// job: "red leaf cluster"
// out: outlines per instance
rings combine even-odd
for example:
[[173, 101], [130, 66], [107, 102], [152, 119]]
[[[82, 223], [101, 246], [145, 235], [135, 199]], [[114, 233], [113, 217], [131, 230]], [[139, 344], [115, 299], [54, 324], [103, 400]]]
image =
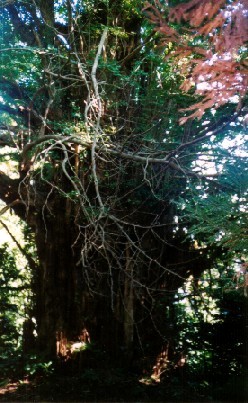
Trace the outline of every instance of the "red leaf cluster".
[[247, 91], [248, 83], [248, 63], [244, 56], [247, 52], [248, 30], [248, 0], [235, 0], [231, 2], [227, 0], [192, 0], [174, 7], [162, 6], [159, 0], [154, 0], [153, 4], [147, 2], [144, 10], [148, 17], [162, 37], [161, 44], [173, 43], [172, 50], [169, 55], [177, 65], [182, 75], [186, 77], [180, 88], [186, 92], [194, 86], [196, 94], [202, 96], [201, 100], [190, 107], [182, 110], [184, 112], [191, 112], [191, 114], [180, 119], [180, 124], [184, 124], [189, 118], [196, 118], [200, 119], [207, 108], [217, 108], [231, 100], [238, 99], [240, 103]]

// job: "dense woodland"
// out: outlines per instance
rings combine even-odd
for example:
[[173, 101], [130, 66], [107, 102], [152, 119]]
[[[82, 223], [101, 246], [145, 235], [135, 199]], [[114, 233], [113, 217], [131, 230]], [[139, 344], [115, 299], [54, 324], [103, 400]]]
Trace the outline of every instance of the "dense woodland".
[[247, 137], [248, 115], [247, 93], [248, 75], [247, 43], [248, 35], [248, 0], [155, 0], [150, 3], [139, 0], [0, 0], [0, 18], [0, 226], [12, 242], [0, 245], [0, 401], [247, 401], [247, 355], [248, 347], [247, 318], [248, 298], [247, 227]]

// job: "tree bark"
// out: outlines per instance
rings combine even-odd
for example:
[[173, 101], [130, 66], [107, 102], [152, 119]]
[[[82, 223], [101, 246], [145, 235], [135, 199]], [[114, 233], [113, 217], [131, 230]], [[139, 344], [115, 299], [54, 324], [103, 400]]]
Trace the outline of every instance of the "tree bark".
[[125, 269], [124, 290], [124, 302], [123, 300], [124, 308], [124, 339], [128, 357], [130, 359], [132, 358], [133, 342], [133, 337], [134, 315], [134, 306], [133, 283], [133, 265], [132, 256], [130, 256], [130, 246], [128, 243], [126, 246], [126, 265]]
[[37, 306], [36, 304], [37, 318], [38, 348], [46, 355], [50, 357], [55, 357], [56, 353], [56, 339], [62, 334], [67, 340], [78, 341], [84, 325], [81, 309], [79, 290], [82, 284], [79, 284], [79, 269], [76, 264], [79, 259], [79, 251], [72, 246], [76, 237], [73, 224], [71, 219], [67, 220], [65, 214], [61, 213], [66, 211], [66, 201], [59, 198], [55, 200], [55, 205], [51, 215], [47, 214], [39, 214], [36, 218], [36, 227], [35, 234], [37, 250], [40, 263], [39, 271], [37, 274]]

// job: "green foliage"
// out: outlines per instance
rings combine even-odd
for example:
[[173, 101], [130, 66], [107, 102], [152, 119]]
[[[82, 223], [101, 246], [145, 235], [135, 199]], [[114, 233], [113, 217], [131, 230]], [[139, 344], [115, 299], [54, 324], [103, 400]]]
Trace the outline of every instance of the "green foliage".
[[[247, 216], [247, 196], [245, 184], [247, 181], [245, 170], [241, 175], [232, 174], [229, 169], [230, 174], [228, 180], [228, 184], [231, 188], [227, 188], [227, 192], [219, 191], [220, 192], [213, 191], [213, 194], [202, 185], [202, 189], [197, 190], [190, 188], [190, 198], [182, 200], [179, 204], [183, 209], [182, 214], [182, 219], [192, 223], [188, 231], [189, 236], [193, 236], [199, 241], [211, 245], [220, 245], [234, 253], [242, 254], [246, 255], [248, 250], [248, 238], [247, 229], [248, 225]], [[226, 180], [223, 184], [227, 184]]]
[[29, 282], [28, 278], [24, 278], [26, 272], [19, 268], [16, 261], [17, 257], [15, 252], [9, 249], [8, 244], [3, 244], [0, 248], [0, 361], [1, 375], [5, 376], [11, 372], [12, 375], [20, 370], [19, 363], [22, 344], [22, 328], [25, 317], [25, 311], [27, 307], [27, 300], [29, 292]]
[[0, 367], [4, 375], [6, 362], [7, 361], [11, 367], [13, 359], [20, 346], [19, 330], [18, 321], [19, 317], [18, 310], [18, 303], [17, 301], [20, 290], [18, 286], [19, 280], [19, 271], [17, 268], [14, 255], [8, 250], [7, 243], [0, 248]]
[[[245, 330], [247, 310], [247, 300], [241, 291], [235, 289], [235, 268], [226, 268], [220, 261], [214, 269], [204, 273], [199, 279], [193, 278], [188, 280], [175, 299], [174, 312], [178, 337], [178, 350], [183, 352], [186, 359], [186, 363], [184, 376], [190, 386], [199, 393], [214, 398], [224, 393], [225, 385], [235, 379], [239, 379], [245, 375], [246, 367], [246, 353], [247, 343]], [[244, 391], [244, 384], [242, 390], [236, 392], [237, 396], [242, 396]]]
[[54, 370], [54, 363], [51, 361], [46, 361], [41, 357], [43, 356], [32, 355], [28, 355], [25, 359], [26, 363], [24, 367], [24, 370], [25, 376], [38, 376], [36, 375], [42, 376], [40, 375], [47, 376], [51, 376]]

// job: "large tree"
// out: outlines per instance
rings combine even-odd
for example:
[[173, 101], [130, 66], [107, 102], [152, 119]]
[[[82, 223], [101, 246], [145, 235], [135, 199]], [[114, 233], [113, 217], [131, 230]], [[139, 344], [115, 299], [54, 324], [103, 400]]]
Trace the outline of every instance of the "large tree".
[[[177, 211], [173, 201], [184, 194], [188, 186], [188, 180], [204, 182], [212, 192], [218, 191], [217, 174], [196, 170], [194, 166], [200, 155], [209, 154], [206, 144], [212, 135], [221, 138], [236, 120], [244, 115], [244, 87], [237, 88], [236, 95], [242, 97], [237, 112], [236, 105], [227, 101], [220, 103], [215, 91], [210, 92], [211, 102], [207, 106], [223, 108], [218, 113], [206, 112], [206, 121], [183, 120], [184, 126], [178, 126], [181, 109], [193, 110], [196, 100], [193, 90], [183, 84], [185, 71], [194, 68], [192, 77], [196, 80], [196, 59], [207, 57], [209, 42], [206, 33], [217, 38], [218, 26], [187, 39], [189, 20], [197, 32], [202, 20], [194, 24], [192, 10], [198, 10], [200, 1], [192, 1], [190, 11], [184, 3], [174, 7], [160, 4], [164, 13], [172, 16], [168, 24], [162, 21], [160, 31], [167, 33], [173, 23], [173, 38], [161, 46], [162, 39], [143, 15], [139, 1], [98, 1], [58, 2], [49, 0], [33, 1], [2, 1], [1, 16], [1, 146], [11, 146], [15, 176], [0, 172], [0, 197], [22, 220], [26, 221], [34, 235], [40, 267], [34, 269], [35, 316], [37, 321], [37, 347], [47, 355], [55, 356], [57, 339], [57, 352], [63, 355], [68, 340], [91, 339], [116, 355], [123, 348], [131, 358], [134, 347], [145, 346], [150, 339], [157, 339], [157, 346], [170, 337], [161, 310], [157, 309], [161, 299], [168, 301], [187, 276], [199, 273], [211, 264], [211, 259], [194, 247], [191, 241], [182, 243], [185, 229], [176, 222]], [[224, 2], [217, 7], [210, 2], [205, 1], [211, 11], [209, 19], [218, 14]], [[236, 67], [243, 68], [243, 42], [237, 44], [241, 50], [240, 63], [237, 56]], [[170, 58], [170, 50], [183, 47], [182, 58], [176, 49], [177, 59]], [[151, 8], [160, 19], [161, 9]], [[198, 41], [201, 45], [196, 49], [193, 41]], [[208, 78], [209, 68], [203, 75]]]

